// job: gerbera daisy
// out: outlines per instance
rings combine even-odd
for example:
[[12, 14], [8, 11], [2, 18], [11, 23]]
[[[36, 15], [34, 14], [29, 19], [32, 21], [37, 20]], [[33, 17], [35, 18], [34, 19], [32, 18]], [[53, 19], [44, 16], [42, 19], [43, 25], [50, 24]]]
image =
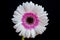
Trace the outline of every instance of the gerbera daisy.
[[16, 10], [15, 9], [13, 17], [15, 18], [12, 18], [13, 23], [17, 25], [14, 25], [14, 29], [16, 29], [16, 32], [19, 33], [19, 36], [22, 36], [26, 38], [31, 38], [29, 37], [34, 38], [35, 38], [36, 35], [41, 34], [46, 30], [46, 27], [44, 27], [48, 25], [48, 20], [49, 22], [47, 15], [49, 14], [45, 11], [44, 10], [44, 9], [41, 5], [35, 4], [31, 2], [25, 2], [27, 3], [23, 3], [23, 4], [18, 6]]

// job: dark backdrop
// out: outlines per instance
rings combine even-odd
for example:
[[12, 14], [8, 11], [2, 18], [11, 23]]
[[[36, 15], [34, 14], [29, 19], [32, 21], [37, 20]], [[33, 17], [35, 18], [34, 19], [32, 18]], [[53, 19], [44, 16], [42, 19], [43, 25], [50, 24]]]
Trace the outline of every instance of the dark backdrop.
[[15, 11], [18, 5], [22, 4], [22, 3], [27, 1], [31, 1], [36, 4], [42, 5], [45, 9], [45, 11], [47, 11], [49, 15], [48, 16], [48, 17], [50, 21], [49, 20], [49, 25], [45, 27], [47, 27], [47, 30], [41, 35], [36, 36], [34, 39], [30, 38], [30, 39], [25, 38], [25, 40], [52, 40], [57, 39], [58, 35], [57, 33], [58, 33], [57, 29], [58, 30], [57, 28], [60, 26], [58, 26], [59, 22], [58, 24], [59, 20], [60, 16], [59, 18], [58, 7], [58, 1], [56, 0], [7, 0], [6, 10], [5, 8], [6, 11], [7, 9], [7, 13], [3, 13], [2, 19], [3, 21], [2, 20], [3, 24], [2, 26], [4, 26], [3, 29], [4, 29], [3, 32], [3, 39], [10, 40], [21, 40], [22, 37], [18, 36], [18, 33], [16, 33], [14, 28], [13, 27], [14, 24], [12, 23], [11, 18], [14, 16], [12, 16], [14, 11]]

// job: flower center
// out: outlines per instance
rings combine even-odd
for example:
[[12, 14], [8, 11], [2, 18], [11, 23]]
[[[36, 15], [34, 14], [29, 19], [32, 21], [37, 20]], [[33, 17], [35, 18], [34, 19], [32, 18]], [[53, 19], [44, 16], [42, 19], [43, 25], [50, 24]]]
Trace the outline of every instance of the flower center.
[[30, 29], [34, 28], [38, 25], [39, 21], [38, 17], [35, 13], [29, 12], [27, 13], [25, 13], [22, 17], [22, 24], [26, 29]]
[[35, 20], [31, 17], [28, 17], [26, 20], [26, 21], [28, 24], [32, 24], [34, 21]]

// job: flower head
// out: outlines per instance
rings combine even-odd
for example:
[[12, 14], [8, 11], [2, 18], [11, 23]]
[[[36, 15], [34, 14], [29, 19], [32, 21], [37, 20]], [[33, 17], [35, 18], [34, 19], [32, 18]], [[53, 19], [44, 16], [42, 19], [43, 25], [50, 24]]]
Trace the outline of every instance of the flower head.
[[14, 26], [14, 30], [15, 28], [17, 33], [19, 32], [19, 35], [22, 36], [29, 38], [32, 37], [30, 38], [34, 38], [36, 35], [41, 34], [46, 30], [46, 27], [44, 27], [48, 25], [48, 20], [49, 22], [47, 15], [49, 14], [45, 11], [44, 10], [44, 9], [41, 5], [35, 4], [31, 2], [25, 2], [27, 3], [23, 3], [23, 4], [18, 6], [16, 10], [15, 12], [14, 10], [14, 14], [13, 17], [15, 18], [12, 18], [13, 23], [17, 25]]

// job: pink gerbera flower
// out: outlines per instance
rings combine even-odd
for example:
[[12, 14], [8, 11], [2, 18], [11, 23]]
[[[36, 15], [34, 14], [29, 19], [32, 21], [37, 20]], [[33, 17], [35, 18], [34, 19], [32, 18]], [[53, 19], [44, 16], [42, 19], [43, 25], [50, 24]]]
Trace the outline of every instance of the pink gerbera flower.
[[14, 10], [14, 14], [13, 17], [15, 18], [12, 18], [13, 23], [16, 24], [14, 27], [15, 30], [16, 28], [16, 32], [20, 34], [19, 35], [24, 37], [27, 38], [25, 37], [29, 38], [32, 37], [30, 38], [34, 38], [36, 35], [41, 34], [46, 30], [46, 27], [44, 26], [48, 25], [48, 16], [47, 18], [48, 13], [45, 11], [44, 10], [44, 9], [41, 5], [35, 4], [31, 2], [25, 2], [27, 3], [23, 3], [23, 4], [18, 6], [16, 10], [15, 12]]

